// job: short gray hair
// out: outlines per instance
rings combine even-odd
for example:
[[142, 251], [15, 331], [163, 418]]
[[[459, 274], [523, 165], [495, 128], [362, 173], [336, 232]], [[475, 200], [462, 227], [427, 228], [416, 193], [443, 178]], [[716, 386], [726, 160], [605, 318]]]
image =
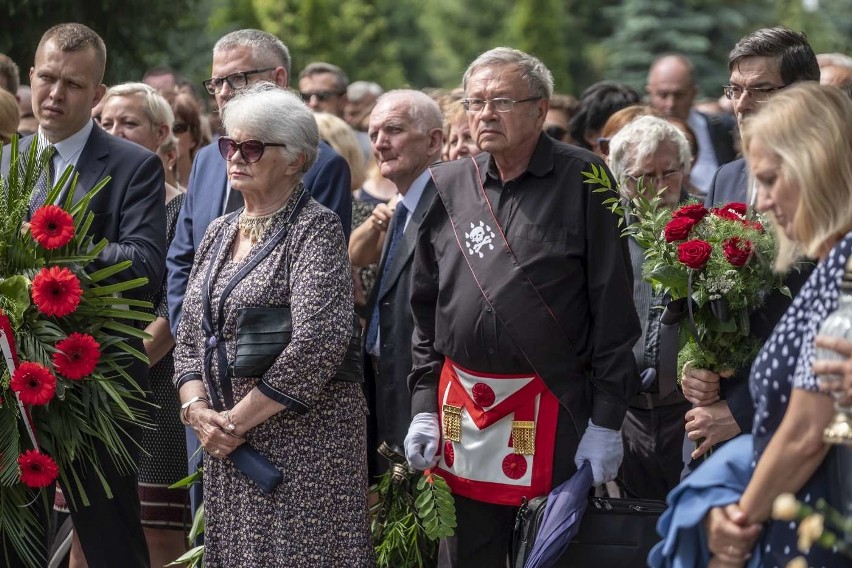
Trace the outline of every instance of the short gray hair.
[[528, 85], [533, 95], [546, 99], [550, 99], [553, 93], [554, 78], [551, 72], [538, 58], [516, 49], [505, 47], [497, 47], [480, 54], [468, 67], [464, 74], [462, 86], [466, 90], [468, 82], [473, 73], [484, 67], [508, 65], [515, 65], [521, 69], [523, 78]]
[[174, 125], [174, 114], [170, 104], [156, 89], [144, 83], [136, 82], [127, 82], [109, 88], [103, 98], [103, 104], [115, 97], [138, 97], [142, 99], [144, 103], [143, 108], [147, 117], [156, 127], [164, 124], [168, 126], [170, 133]]
[[347, 89], [347, 96], [350, 102], [357, 102], [369, 95], [375, 97], [377, 97], [383, 94], [384, 90], [378, 83], [358, 80], [350, 84]]
[[396, 89], [383, 94], [377, 100], [374, 110], [384, 103], [400, 101], [404, 101], [408, 103], [406, 107], [409, 120], [421, 133], [427, 133], [430, 129], [443, 129], [443, 115], [436, 101], [431, 97], [421, 91], [409, 89]]
[[285, 152], [292, 160], [304, 154], [305, 161], [301, 172], [306, 172], [315, 162], [318, 154], [319, 136], [317, 123], [311, 110], [292, 92], [279, 88], [276, 84], [266, 81], [260, 81], [237, 93], [235, 97], [227, 102], [223, 110], [223, 125], [229, 134], [236, 130], [241, 130], [262, 141], [286, 144]]
[[661, 145], [667, 142], [673, 143], [677, 149], [679, 165], [685, 175], [689, 173], [691, 160], [691, 152], [689, 148], [689, 144], [681, 130], [665, 119], [649, 115], [645, 115], [637, 118], [629, 123], [610, 140], [609, 166], [615, 178], [619, 184], [623, 184], [628, 175], [628, 170], [643, 162], [658, 151]]
[[229, 33], [218, 40], [214, 46], [213, 51], [214, 55], [218, 53], [240, 47], [250, 47], [258, 65], [265, 66], [281, 66], [286, 70], [288, 79], [290, 75], [291, 59], [288, 49], [284, 43], [275, 36], [265, 31], [254, 29], [242, 29]]

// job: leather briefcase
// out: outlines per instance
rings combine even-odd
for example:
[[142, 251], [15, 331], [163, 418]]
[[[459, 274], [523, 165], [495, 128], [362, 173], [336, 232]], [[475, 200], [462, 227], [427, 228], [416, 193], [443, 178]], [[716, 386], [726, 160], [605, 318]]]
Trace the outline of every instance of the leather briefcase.
[[[665, 502], [655, 500], [590, 497], [578, 534], [572, 540], [567, 549], [554, 564], [554, 568], [588, 568], [645, 566], [648, 552], [660, 539], [656, 531], [657, 521], [666, 508]], [[523, 568], [535, 542], [547, 502], [547, 497], [539, 497], [523, 504], [517, 513], [512, 546], [512, 568]]]

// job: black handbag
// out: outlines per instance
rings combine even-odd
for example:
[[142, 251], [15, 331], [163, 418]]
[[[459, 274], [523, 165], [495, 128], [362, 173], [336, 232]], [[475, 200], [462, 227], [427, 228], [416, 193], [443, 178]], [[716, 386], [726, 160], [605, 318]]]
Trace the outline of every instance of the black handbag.
[[[237, 309], [237, 323], [235, 337], [235, 354], [232, 366], [232, 375], [239, 378], [263, 376], [290, 342], [292, 337], [292, 315], [289, 307], [249, 307]], [[345, 356], [333, 379], [337, 381], [360, 383], [363, 381], [361, 345], [361, 326], [357, 316], [353, 316], [352, 332]]]
[[[553, 568], [587, 568], [645, 566], [649, 551], [660, 539], [656, 531], [657, 521], [666, 508], [665, 502], [655, 500], [590, 497], [578, 533], [572, 540], [567, 549], [557, 561]], [[512, 546], [512, 568], [523, 568], [535, 542], [546, 506], [547, 496], [536, 498], [524, 503], [517, 513]]]

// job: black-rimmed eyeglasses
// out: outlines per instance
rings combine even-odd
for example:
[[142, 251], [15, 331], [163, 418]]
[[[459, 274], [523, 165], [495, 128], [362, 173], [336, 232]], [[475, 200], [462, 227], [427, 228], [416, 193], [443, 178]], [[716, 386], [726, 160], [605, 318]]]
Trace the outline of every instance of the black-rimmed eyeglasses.
[[785, 88], [786, 85], [770, 87], [744, 87], [736, 85], [723, 85], [723, 91], [726, 98], [730, 100], [739, 100], [746, 91], [748, 93], [753, 101], [757, 102], [763, 102], [767, 100], [772, 93]]
[[209, 94], [214, 95], [221, 90], [222, 87], [226, 82], [232, 90], [240, 89], [248, 85], [248, 76], [254, 74], [265, 72], [275, 69], [275, 67], [268, 67], [233, 73], [225, 77], [215, 77], [203, 81], [203, 86]]
[[230, 161], [238, 150], [244, 161], [249, 164], [255, 163], [261, 159], [264, 153], [266, 147], [286, 147], [286, 144], [282, 143], [263, 142], [255, 139], [249, 139], [239, 143], [228, 137], [220, 137], [218, 141], [218, 146], [221, 156], [226, 160]]
[[461, 101], [464, 109], [469, 112], [481, 112], [489, 104], [493, 111], [501, 113], [509, 112], [518, 104], [527, 102], [538, 101], [543, 97], [532, 97], [520, 100], [516, 100], [509, 98], [500, 97], [491, 99], [467, 98]]
[[309, 103], [312, 97], [316, 97], [320, 102], [324, 102], [332, 98], [342, 96], [346, 92], [334, 91], [316, 91], [312, 92], [298, 92], [303, 102]]

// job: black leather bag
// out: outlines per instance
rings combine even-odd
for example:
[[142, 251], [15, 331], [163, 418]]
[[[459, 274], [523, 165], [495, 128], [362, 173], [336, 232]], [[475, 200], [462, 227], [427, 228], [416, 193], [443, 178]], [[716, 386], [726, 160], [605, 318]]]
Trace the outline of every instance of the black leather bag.
[[[578, 534], [573, 539], [565, 552], [557, 561], [553, 568], [589, 568], [645, 566], [648, 552], [660, 539], [656, 532], [656, 522], [666, 508], [665, 502], [653, 500], [590, 497]], [[540, 526], [547, 502], [547, 497], [540, 497], [523, 504], [516, 517], [512, 550], [512, 568], [523, 568], [533, 546]]]
[[[237, 309], [237, 325], [235, 337], [235, 354], [232, 370], [233, 377], [262, 377], [290, 342], [292, 337], [292, 315], [289, 307], [248, 307]], [[352, 333], [344, 359], [332, 380], [359, 383], [363, 381], [361, 346], [361, 326], [357, 316], [353, 316]]]
[[271, 494], [281, 482], [283, 478], [282, 473], [267, 459], [248, 444], [244, 443], [231, 452], [228, 456], [235, 466], [248, 477], [253, 480], [264, 493]]

